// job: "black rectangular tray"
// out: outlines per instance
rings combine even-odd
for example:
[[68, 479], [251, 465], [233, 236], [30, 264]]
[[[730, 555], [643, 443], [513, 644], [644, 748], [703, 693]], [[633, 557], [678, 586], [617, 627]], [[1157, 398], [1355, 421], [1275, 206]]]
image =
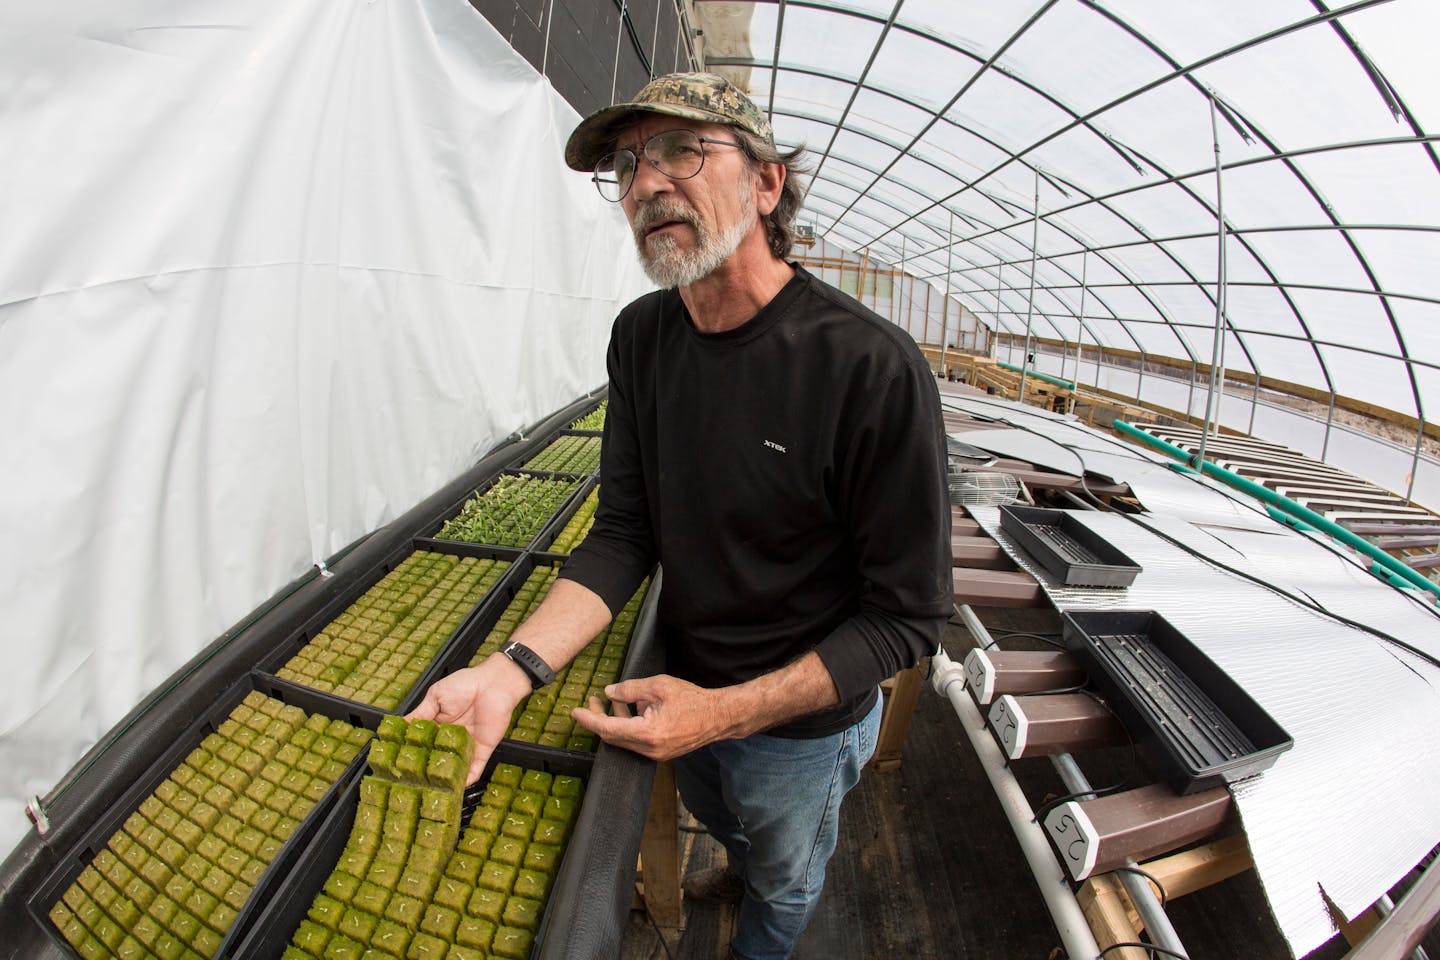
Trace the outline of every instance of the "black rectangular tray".
[[1127, 587], [1142, 570], [1124, 554], [1065, 510], [1015, 506], [1000, 506], [1001, 529], [1007, 533], [1053, 576], [1066, 586]]
[[603, 437], [603, 431], [590, 431], [572, 430], [567, 427], [557, 432], [535, 447], [507, 464], [506, 471], [517, 472], [547, 476], [592, 476], [598, 474], [598, 462], [596, 469], [578, 474], [572, 471], [551, 471], [524, 466], [536, 457], [552, 444], [565, 437]]
[[[233, 960], [275, 960], [280, 957], [338, 862], [351, 833], [357, 810], [361, 776], [353, 777], [281, 887], [277, 887], [268, 907], [259, 914], [232, 955]], [[462, 831], [476, 808], [497, 763], [510, 763], [551, 773], [577, 776], [588, 784], [581, 808], [551, 888], [550, 895], [532, 947], [532, 960], [562, 956], [558, 949], [546, 950], [546, 934], [558, 924], [565, 924], [565, 916], [572, 906], [558, 892], [574, 885], [569, 872], [584, 873], [586, 857], [573, 855], [589, 843], [589, 829], [582, 835], [583, 811], [590, 801], [589, 785], [594, 757], [547, 750], [529, 744], [503, 741], [492, 755], [479, 780], [465, 791], [461, 824]]]
[[[664, 657], [657, 636], [658, 607], [662, 577], [659, 567], [650, 574], [650, 585], [639, 609], [618, 680], [627, 680], [663, 673]], [[508, 602], [489, 606], [457, 642], [450, 647], [437, 667], [437, 679], [467, 667], [471, 658], [504, 612]], [[534, 563], [515, 578], [511, 591], [511, 598], [534, 567], [552, 566], [563, 567], [569, 555], [537, 553], [528, 555], [527, 560]], [[538, 755], [560, 757], [593, 757], [592, 753], [507, 739], [501, 741], [534, 752]]]
[[374, 567], [354, 579], [351, 585], [257, 662], [256, 669], [270, 676], [266, 679], [282, 688], [305, 691], [360, 708], [385, 713], [378, 708], [330, 695], [299, 683], [272, 676], [312, 639], [367, 591], [417, 550], [458, 556], [509, 561], [510, 567], [452, 632], [395, 712], [403, 714], [414, 708], [430, 684], [439, 677], [439, 665], [448, 649], [462, 638], [482, 611], [498, 599], [502, 608], [514, 594], [516, 570], [523, 567], [527, 575], [531, 566], [526, 551], [516, 549], [478, 545], [464, 542], [415, 538], [400, 545]]
[[426, 538], [438, 543], [460, 543], [475, 546], [473, 542], [438, 539], [438, 534], [447, 522], [458, 515], [466, 502], [487, 490], [503, 477], [514, 476], [573, 481], [578, 485], [557, 506], [545, 523], [538, 528], [535, 535], [521, 547], [506, 547], [495, 545], [496, 549], [531, 549], [542, 543], [548, 543], [543, 538], [558, 515], [574, 508], [576, 495], [586, 486], [591, 475], [528, 470], [516, 468], [506, 468], [473, 489], [451, 506], [443, 516], [422, 531]]
[[[310, 689], [291, 687], [254, 671], [233, 686], [190, 725], [60, 859], [58, 864], [28, 899], [28, 910], [66, 957], [79, 958], [48, 917], [50, 909], [105, 846], [108, 840], [207, 735], [214, 732], [252, 689], [312, 714], [319, 714], [374, 731], [384, 713]], [[278, 885], [282, 883], [340, 797], [358, 780], [369, 748], [362, 750], [339, 779], [314, 806], [283, 845], [260, 878], [214, 956], [225, 959], [262, 912]]]
[[[585, 500], [598, 486], [598, 478], [593, 476], [587, 479], [569, 500], [564, 503], [562, 507], [541, 532], [532, 545], [532, 549], [538, 552], [547, 553], [554, 542], [583, 504]], [[562, 557], [569, 555], [561, 553], [553, 555]]]
[[1073, 611], [1061, 612], [1066, 646], [1085, 661], [1093, 684], [1105, 693], [1108, 702], [1165, 780], [1180, 794], [1192, 793], [1252, 776], [1272, 766], [1278, 756], [1293, 745], [1292, 739], [1244, 690], [1170, 623], [1153, 611]]

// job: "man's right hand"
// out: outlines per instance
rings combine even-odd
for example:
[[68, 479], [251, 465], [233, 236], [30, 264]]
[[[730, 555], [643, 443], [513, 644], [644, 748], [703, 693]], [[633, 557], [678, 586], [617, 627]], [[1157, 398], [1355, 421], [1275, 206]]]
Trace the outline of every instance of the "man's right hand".
[[475, 667], [463, 669], [438, 681], [428, 689], [421, 703], [406, 716], [406, 720], [427, 719], [442, 723], [458, 724], [467, 728], [475, 742], [475, 751], [467, 777], [467, 785], [477, 782], [490, 757], [510, 725], [514, 707], [532, 692], [530, 680], [520, 667], [497, 652]]

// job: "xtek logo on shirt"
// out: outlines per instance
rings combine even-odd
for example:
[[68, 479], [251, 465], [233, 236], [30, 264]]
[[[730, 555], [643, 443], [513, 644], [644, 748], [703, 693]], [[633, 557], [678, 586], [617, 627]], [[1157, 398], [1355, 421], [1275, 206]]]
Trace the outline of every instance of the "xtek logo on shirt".
[[767, 439], [762, 441], [765, 446], [781, 453], [786, 453], [787, 449], [786, 447]]

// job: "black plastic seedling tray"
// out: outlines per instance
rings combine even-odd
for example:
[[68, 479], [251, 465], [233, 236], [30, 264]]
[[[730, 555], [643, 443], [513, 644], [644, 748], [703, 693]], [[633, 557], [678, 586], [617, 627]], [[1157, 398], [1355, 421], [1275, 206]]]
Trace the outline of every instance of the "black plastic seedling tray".
[[1153, 611], [1071, 611], [1062, 613], [1066, 645], [1086, 662], [1091, 678], [1165, 780], [1179, 793], [1192, 793], [1251, 776], [1271, 767], [1278, 756], [1294, 744], [1286, 732], [1232, 679], [1171, 624]]
[[[343, 854], [355, 821], [360, 792], [360, 775], [352, 778], [282, 885], [275, 889], [268, 905], [256, 918], [232, 955], [233, 960], [278, 960]], [[579, 817], [567, 843], [532, 947], [531, 960], [564, 960], [563, 945], [547, 950], [547, 932], [567, 926], [567, 913], [575, 906], [557, 894], [561, 890], [575, 887], [571, 872], [584, 873], [584, 848], [591, 843], [594, 830], [582, 813], [590, 801], [589, 785], [594, 762], [591, 756], [574, 754], [562, 755], [527, 744], [505, 741], [499, 745], [476, 784], [465, 790], [460, 829], [469, 822], [497, 764], [509, 763], [535, 770], [578, 777], [588, 785]]]
[[497, 546], [497, 549], [532, 549], [539, 543], [549, 542], [542, 539], [558, 515], [573, 509], [577, 496], [591, 478], [591, 474], [580, 474], [520, 469], [512, 466], [500, 472], [476, 487], [459, 500], [439, 519], [423, 530], [425, 535], [437, 543], [459, 543], [476, 546], [474, 542], [439, 539], [438, 534], [448, 521], [459, 515], [464, 505], [475, 496], [483, 494], [504, 477], [526, 477], [541, 480], [558, 480], [574, 482], [575, 486], [559, 503], [546, 521], [524, 545], [514, 548]]
[[[598, 486], [598, 477], [591, 476], [586, 479], [572, 497], [567, 500], [542, 530], [531, 546], [537, 552], [546, 553], [584, 503], [586, 499]], [[567, 554], [556, 554], [556, 556], [567, 556]]]
[[1012, 506], [1001, 506], [1001, 530], [1006, 532], [1054, 577], [1066, 586], [1127, 587], [1142, 570], [1124, 554], [1065, 510]]
[[557, 432], [543, 443], [507, 464], [506, 471], [528, 473], [546, 476], [591, 476], [598, 472], [598, 463], [596, 469], [578, 473], [569, 470], [555, 471], [525, 466], [558, 440], [567, 437], [592, 437], [598, 439], [603, 437], [603, 431], [574, 430], [567, 427]]
[[422, 551], [509, 562], [510, 566], [485, 596], [481, 598], [442, 645], [430, 664], [395, 711], [404, 714], [418, 704], [426, 688], [439, 677], [439, 665], [449, 648], [466, 636], [476, 618], [497, 599], [502, 608], [514, 594], [514, 580], [517, 570], [523, 568], [527, 574], [530, 567], [525, 550], [487, 546], [455, 541], [414, 538], [397, 547], [372, 569], [354, 577], [350, 588], [337, 596], [299, 629], [289, 635], [256, 664], [256, 668], [281, 687], [314, 693], [342, 703], [380, 712], [387, 712], [371, 706], [326, 694], [297, 682], [274, 677], [275, 672], [286, 665], [303, 647], [386, 575], [415, 552]]
[[[79, 958], [51, 921], [48, 913], [123, 824], [209, 734], [214, 733], [246, 695], [255, 690], [312, 714], [316, 713], [374, 731], [384, 713], [312, 690], [291, 687], [258, 673], [251, 673], [229, 689], [169, 747], [60, 859], [58, 864], [28, 900], [29, 911], [66, 957]], [[228, 958], [302, 854], [337, 801], [357, 781], [368, 751], [363, 748], [347, 769], [301, 821], [265, 870], [213, 956]]]
[[[658, 567], [650, 574], [650, 585], [638, 611], [618, 680], [626, 680], [663, 673], [664, 658], [656, 634], [656, 624], [662, 576]], [[487, 605], [437, 663], [435, 680], [464, 669], [502, 615], [508, 603], [498, 602]], [[550, 566], [563, 567], [569, 556], [562, 554], [533, 553], [527, 555], [525, 566], [510, 583], [509, 591], [511, 598], [534, 568]], [[555, 758], [572, 757], [593, 758], [594, 753], [507, 739], [501, 742], [522, 748], [539, 756]]]

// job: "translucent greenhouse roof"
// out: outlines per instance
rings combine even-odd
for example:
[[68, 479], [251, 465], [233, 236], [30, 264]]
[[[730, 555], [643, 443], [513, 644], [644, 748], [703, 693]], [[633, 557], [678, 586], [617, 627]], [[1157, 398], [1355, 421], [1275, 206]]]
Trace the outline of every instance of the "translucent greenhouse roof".
[[833, 241], [945, 286], [993, 330], [1041, 336], [1205, 364], [1211, 361], [1218, 297], [1220, 208], [1225, 228], [1224, 366], [1371, 402], [1424, 420], [1440, 407], [1440, 71], [1430, 44], [1440, 33], [1440, 4], [1432, 0], [1369, 0], [1332, 6], [1321, 0], [1220, 0], [1179, 4], [1146, 0], [855, 0], [724, 3], [749, 15], [748, 44], [707, 36], [707, 67], [749, 68], [749, 90], [773, 118], [778, 142], [808, 145], [815, 169], [802, 219]]

